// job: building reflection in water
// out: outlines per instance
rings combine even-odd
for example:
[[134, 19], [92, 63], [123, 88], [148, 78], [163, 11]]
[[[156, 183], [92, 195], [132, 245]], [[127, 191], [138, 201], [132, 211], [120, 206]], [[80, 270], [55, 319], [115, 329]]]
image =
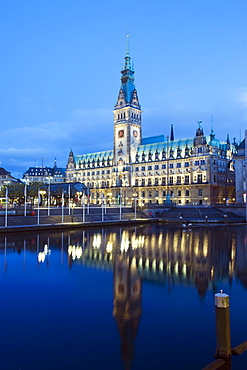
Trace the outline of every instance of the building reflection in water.
[[61, 253], [61, 264], [66, 257], [70, 269], [75, 263], [103, 269], [113, 270], [114, 278], [114, 291], [113, 314], [116, 321], [120, 337], [122, 357], [126, 368], [129, 368], [134, 351], [134, 343], [142, 313], [141, 303], [142, 297], [142, 280], [150, 281], [167, 286], [167, 290], [172, 291], [174, 284], [178, 283], [193, 286], [197, 289], [199, 295], [202, 300], [208, 290], [215, 292], [221, 288], [222, 281], [231, 282], [234, 275], [247, 287], [247, 243], [245, 226], [237, 227], [206, 228], [193, 230], [185, 230], [166, 228], [157, 225], [134, 228], [127, 228], [123, 230], [119, 228], [68, 232], [51, 234], [0, 237], [0, 250], [4, 257], [4, 272], [7, 268], [8, 250], [24, 253], [24, 260], [27, 250], [37, 254], [37, 262], [41, 263], [52, 258], [52, 251], [60, 249]]
[[196, 286], [200, 297], [203, 297], [208, 289], [218, 289], [217, 284], [223, 279], [231, 280], [233, 275], [237, 273], [239, 279], [247, 286], [246, 275], [246, 227], [233, 228], [224, 228], [188, 230], [167, 229], [157, 226], [130, 228], [122, 231], [118, 229], [105, 229], [95, 232], [93, 230], [68, 232], [52, 234], [46, 234], [22, 236], [18, 235], [5, 237], [0, 237], [0, 250], [5, 256], [4, 260], [5, 270], [7, 266], [7, 251], [9, 250], [24, 254], [28, 251], [36, 252], [39, 263], [49, 260], [53, 249], [61, 249], [61, 263], [66, 255], [70, 267], [75, 263], [79, 263], [94, 266], [98, 268], [115, 270], [116, 260], [129, 256], [125, 266], [134, 266], [139, 277], [159, 283], [166, 284], [172, 289], [173, 284], [177, 281]]
[[138, 273], [135, 258], [132, 258], [132, 252], [129, 248], [125, 253], [120, 251], [115, 253], [113, 264], [114, 274], [114, 294], [113, 315], [117, 324], [121, 342], [121, 346], [122, 358], [125, 365], [125, 369], [130, 369], [130, 365], [134, 354], [134, 343], [137, 332], [142, 311], [141, 306], [141, 291], [142, 293], [141, 284], [141, 279]]

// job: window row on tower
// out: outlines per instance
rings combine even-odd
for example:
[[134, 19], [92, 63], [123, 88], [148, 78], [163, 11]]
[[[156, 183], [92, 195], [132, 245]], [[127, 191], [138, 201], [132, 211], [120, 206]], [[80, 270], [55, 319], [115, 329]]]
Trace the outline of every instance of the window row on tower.
[[[132, 119], [137, 120], [141, 120], [141, 114], [137, 114], [132, 112], [130, 116]], [[126, 114], [124, 111], [123, 113], [119, 113], [117, 116], [118, 121], [119, 120], [126, 119], [127, 117], [126, 118]]]

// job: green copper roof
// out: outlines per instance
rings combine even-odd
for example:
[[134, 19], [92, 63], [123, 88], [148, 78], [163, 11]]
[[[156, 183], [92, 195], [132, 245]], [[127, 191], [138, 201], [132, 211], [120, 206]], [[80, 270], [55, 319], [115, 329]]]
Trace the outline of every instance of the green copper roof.
[[130, 104], [131, 103], [133, 91], [135, 90], [134, 79], [134, 69], [132, 65], [131, 64], [131, 59], [129, 51], [129, 47], [128, 36], [127, 37], [127, 45], [125, 58], [125, 62], [124, 69], [120, 72], [122, 73], [121, 82], [121, 89], [123, 90], [125, 98], [126, 104]]

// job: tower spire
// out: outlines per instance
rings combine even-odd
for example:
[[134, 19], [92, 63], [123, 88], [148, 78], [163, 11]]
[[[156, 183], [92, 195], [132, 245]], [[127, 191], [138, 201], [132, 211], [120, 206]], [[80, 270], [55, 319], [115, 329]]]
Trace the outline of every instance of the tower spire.
[[174, 141], [174, 136], [173, 123], [171, 123], [171, 130], [170, 137], [170, 141]]
[[127, 37], [126, 53], [125, 58], [125, 64], [124, 68], [125, 70], [127, 69], [132, 70], [130, 60], [131, 60], [129, 50], [129, 35], [128, 33], [126, 37]]

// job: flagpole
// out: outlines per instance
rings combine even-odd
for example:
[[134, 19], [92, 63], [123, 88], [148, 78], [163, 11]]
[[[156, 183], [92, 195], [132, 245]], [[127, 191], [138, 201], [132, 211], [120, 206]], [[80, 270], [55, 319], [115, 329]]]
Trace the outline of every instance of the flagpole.
[[6, 185], [5, 197], [6, 199], [5, 217], [5, 227], [9, 226], [8, 225], [7, 210], [8, 212], [8, 189]]
[[70, 214], [70, 183], [68, 186], [68, 194], [69, 208], [69, 216]]
[[64, 222], [64, 190], [62, 190], [62, 225]]
[[120, 221], [122, 218], [122, 193], [120, 189], [119, 203], [119, 207], [120, 217]]
[[50, 216], [50, 175], [48, 178], [49, 182], [48, 191], [48, 216]]
[[24, 215], [26, 218], [27, 212], [27, 203], [26, 205], [27, 201], [27, 186], [25, 181], [24, 194], [24, 202], [25, 200], [24, 207]]
[[87, 214], [89, 214], [89, 210], [90, 196], [89, 190], [87, 187]]
[[40, 189], [38, 189], [38, 212], [37, 223], [39, 226], [40, 216], [40, 206], [39, 208], [40, 204]]
[[85, 194], [83, 194], [83, 223], [85, 223]]

